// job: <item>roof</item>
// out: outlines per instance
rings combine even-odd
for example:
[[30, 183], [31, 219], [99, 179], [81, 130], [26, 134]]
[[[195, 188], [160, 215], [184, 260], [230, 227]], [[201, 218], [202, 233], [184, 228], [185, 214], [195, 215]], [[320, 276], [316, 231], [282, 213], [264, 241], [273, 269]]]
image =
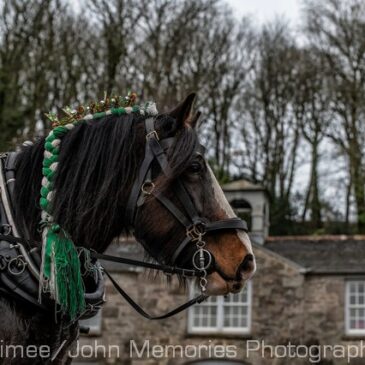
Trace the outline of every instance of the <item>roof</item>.
[[240, 179], [240, 180], [233, 181], [229, 183], [222, 185], [222, 189], [225, 191], [238, 191], [242, 190], [259, 191], [265, 191], [265, 189], [261, 186], [244, 179]]
[[286, 237], [269, 237], [265, 243], [264, 247], [292, 261], [305, 268], [308, 274], [345, 275], [365, 274], [365, 236], [290, 236]]

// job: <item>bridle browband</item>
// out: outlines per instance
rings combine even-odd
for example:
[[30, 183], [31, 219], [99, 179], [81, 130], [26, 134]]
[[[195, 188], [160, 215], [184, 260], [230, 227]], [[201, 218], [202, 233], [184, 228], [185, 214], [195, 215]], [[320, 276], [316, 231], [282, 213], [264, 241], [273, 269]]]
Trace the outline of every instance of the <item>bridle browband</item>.
[[[175, 218], [185, 229], [185, 237], [179, 244], [168, 263], [155, 263], [136, 260], [98, 253], [90, 249], [90, 256], [94, 259], [147, 268], [163, 272], [167, 275], [179, 275], [185, 278], [194, 277], [199, 279], [201, 294], [167, 313], [159, 316], [153, 316], [144, 311], [118, 284], [103, 266], [102, 269], [108, 277], [113, 285], [120, 294], [139, 314], [148, 319], [155, 320], [168, 318], [208, 298], [206, 294], [207, 274], [216, 271], [214, 255], [205, 248], [206, 243], [203, 239], [205, 235], [216, 232], [228, 230], [241, 230], [248, 232], [247, 223], [239, 218], [230, 218], [212, 222], [199, 215], [191, 198], [182, 182], [178, 180], [174, 183], [175, 194], [182, 206], [184, 211], [180, 210], [173, 202], [157, 190], [152, 178], [152, 164], [156, 160], [164, 175], [168, 177], [172, 174], [168, 161], [166, 150], [173, 146], [176, 137], [160, 139], [155, 127], [155, 118], [150, 117], [145, 120], [146, 141], [144, 158], [130, 193], [126, 208], [126, 216], [130, 226], [135, 227], [136, 220], [138, 220], [138, 213], [144, 204], [146, 197], [151, 195], [159, 201]], [[25, 265], [35, 277], [39, 280], [39, 270], [34, 268], [34, 262], [27, 256], [25, 247], [32, 242], [11, 233], [16, 231], [15, 223], [13, 229], [6, 234], [0, 234], [0, 240], [6, 240], [21, 247], [25, 253], [24, 258]], [[195, 245], [196, 250], [192, 258], [193, 269], [188, 269], [176, 266], [176, 262], [191, 242]], [[145, 244], [141, 242], [144, 248], [148, 250]]]

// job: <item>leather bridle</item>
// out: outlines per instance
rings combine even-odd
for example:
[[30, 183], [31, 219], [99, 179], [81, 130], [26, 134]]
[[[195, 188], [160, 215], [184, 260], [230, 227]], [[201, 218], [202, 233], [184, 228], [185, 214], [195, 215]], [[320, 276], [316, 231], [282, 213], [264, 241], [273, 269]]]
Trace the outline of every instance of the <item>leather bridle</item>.
[[[207, 234], [229, 230], [241, 230], [248, 232], [246, 222], [239, 218], [229, 218], [212, 222], [198, 214], [195, 206], [182, 181], [178, 179], [174, 182], [175, 195], [181, 204], [184, 211], [180, 210], [173, 202], [157, 190], [152, 178], [152, 165], [155, 160], [165, 176], [170, 177], [171, 173], [166, 150], [174, 145], [175, 137], [160, 139], [155, 127], [156, 118], [147, 118], [145, 122], [146, 142], [144, 158], [130, 194], [126, 210], [126, 215], [131, 226], [135, 227], [139, 212], [143, 207], [146, 197], [152, 195], [166, 208], [185, 229], [185, 237], [179, 244], [169, 262], [169, 266], [158, 264], [143, 264], [153, 265], [153, 269], [160, 270], [166, 273], [179, 273], [183, 276], [199, 278], [201, 294], [197, 297], [163, 316], [153, 317], [148, 314], [129, 297], [111, 277], [107, 270], [106, 273], [120, 293], [140, 314], [149, 319], [160, 319], [169, 317], [207, 298], [205, 294], [207, 282], [206, 276], [210, 273], [216, 271], [214, 255], [205, 248], [206, 243], [203, 238]], [[189, 244], [194, 244], [196, 250], [192, 257], [192, 264], [195, 269], [183, 269], [175, 266], [177, 260]], [[120, 258], [97, 254], [95, 257], [121, 263]], [[131, 263], [140, 266], [140, 262], [135, 261]], [[146, 244], [141, 242], [147, 250]]]
[[[126, 209], [126, 216], [130, 226], [135, 227], [138, 220], [138, 215], [143, 207], [146, 197], [152, 196], [164, 206], [175, 218], [181, 224], [185, 231], [185, 237], [178, 245], [172, 257], [168, 263], [155, 263], [136, 260], [103, 254], [90, 250], [90, 256], [95, 259], [148, 268], [161, 271], [167, 275], [172, 275], [176, 274], [187, 278], [194, 277], [199, 279], [201, 294], [167, 313], [159, 316], [153, 316], [147, 313], [125, 292], [104, 267], [102, 269], [111, 281], [115, 288], [136, 311], [146, 318], [152, 320], [168, 318], [209, 297], [205, 294], [208, 274], [216, 271], [214, 255], [206, 247], [205, 236], [212, 233], [230, 230], [237, 230], [248, 231], [246, 222], [238, 218], [229, 218], [212, 222], [198, 213], [193, 201], [181, 180], [177, 179], [174, 183], [175, 194], [184, 210], [179, 209], [175, 204], [156, 188], [152, 178], [152, 164], [157, 161], [159, 168], [164, 175], [170, 178], [171, 172], [166, 151], [174, 146], [176, 137], [160, 138], [155, 128], [155, 118], [146, 118], [145, 123], [146, 141], [144, 158], [130, 193]], [[0, 234], [0, 240], [5, 240], [12, 243], [17, 243], [24, 251], [25, 266], [28, 270], [33, 268], [34, 264], [23, 247], [31, 242], [14, 234]], [[192, 268], [177, 267], [176, 262], [182, 255], [185, 249], [192, 244], [196, 247], [192, 259]], [[11, 232], [16, 232], [15, 222], [13, 225]], [[148, 252], [148, 246], [139, 240], [144, 247]], [[37, 268], [33, 270], [39, 276]]]

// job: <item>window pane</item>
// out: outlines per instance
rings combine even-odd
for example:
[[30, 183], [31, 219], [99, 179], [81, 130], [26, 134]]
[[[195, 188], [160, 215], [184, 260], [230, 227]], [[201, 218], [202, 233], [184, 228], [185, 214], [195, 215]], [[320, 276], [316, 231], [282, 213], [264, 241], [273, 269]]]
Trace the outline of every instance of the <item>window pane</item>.
[[364, 304], [364, 297], [365, 299], [364, 295], [359, 295], [358, 300], [358, 304]]
[[352, 295], [350, 297], [350, 304], [356, 304], [356, 296]]
[[365, 281], [354, 281], [347, 283], [348, 291], [347, 306], [346, 310], [348, 327], [351, 330], [356, 330], [365, 331]]
[[[188, 314], [193, 317], [191, 322], [194, 329], [208, 329], [212, 328], [213, 329], [217, 327], [217, 297], [210, 297], [205, 301], [199, 304], [194, 306]], [[194, 288], [191, 292], [192, 297], [197, 295], [198, 291]]]
[[[248, 330], [249, 324], [249, 304], [250, 306], [247, 287], [243, 292], [226, 296], [227, 297], [211, 297], [206, 301], [193, 307], [189, 312], [189, 316], [191, 316], [190, 322], [193, 330], [210, 331], [215, 331], [219, 332], [226, 329], [239, 330]], [[192, 290], [192, 296], [196, 296], [198, 290]]]
[[224, 300], [224, 305], [223, 310], [224, 316], [223, 325], [227, 328], [248, 329], [249, 323], [248, 319], [249, 307], [248, 289], [246, 288], [245, 290], [239, 293], [232, 295], [227, 296]]

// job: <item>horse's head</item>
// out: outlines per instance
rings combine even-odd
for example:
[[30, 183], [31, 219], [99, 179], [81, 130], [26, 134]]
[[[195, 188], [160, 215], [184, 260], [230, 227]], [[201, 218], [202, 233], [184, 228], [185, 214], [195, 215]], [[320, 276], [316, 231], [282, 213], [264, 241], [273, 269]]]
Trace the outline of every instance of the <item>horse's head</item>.
[[[152, 257], [159, 262], [191, 269], [195, 266], [202, 267], [212, 259], [208, 274], [207, 293], [212, 294], [223, 294], [240, 290], [247, 279], [251, 277], [255, 269], [255, 263], [249, 238], [245, 232], [243, 222], [236, 218], [204, 156], [203, 147], [199, 144], [195, 129], [197, 118], [190, 115], [195, 95], [191, 94], [176, 108], [170, 112], [152, 117], [154, 110], [147, 117], [141, 113], [108, 114], [96, 120], [90, 118], [72, 128], [63, 138], [60, 146], [52, 205], [53, 218], [70, 236], [76, 245], [92, 248], [100, 252], [104, 251], [114, 238], [133, 227], [135, 235]], [[44, 151], [44, 141], [42, 140], [33, 146], [24, 148], [17, 165], [16, 194], [16, 217], [19, 227], [35, 241], [40, 240], [39, 230], [40, 212], [38, 204], [42, 175], [42, 163]], [[197, 254], [199, 247], [204, 245], [203, 260]]]
[[[148, 183], [145, 187], [146, 192], [137, 206], [134, 227], [136, 237], [156, 260], [186, 268], [193, 268], [193, 258], [197, 248], [194, 240], [184, 242], [188, 233], [189, 218], [196, 218], [199, 236], [199, 225], [207, 222], [236, 222], [235, 215], [204, 156], [203, 148], [198, 142], [195, 127], [199, 115], [191, 116], [191, 110], [195, 95], [191, 93], [180, 105], [170, 112], [159, 116], [154, 121], [153, 127], [166, 154], [166, 159], [168, 163], [168, 171], [163, 171], [159, 163], [154, 163], [149, 174]], [[250, 240], [246, 232], [235, 229], [227, 223], [228, 229], [213, 230], [204, 234], [200, 238], [205, 244], [205, 249], [211, 253], [214, 261], [213, 268], [207, 278], [207, 293], [211, 295], [219, 295], [240, 291], [245, 281], [251, 277], [255, 270], [255, 263]]]

